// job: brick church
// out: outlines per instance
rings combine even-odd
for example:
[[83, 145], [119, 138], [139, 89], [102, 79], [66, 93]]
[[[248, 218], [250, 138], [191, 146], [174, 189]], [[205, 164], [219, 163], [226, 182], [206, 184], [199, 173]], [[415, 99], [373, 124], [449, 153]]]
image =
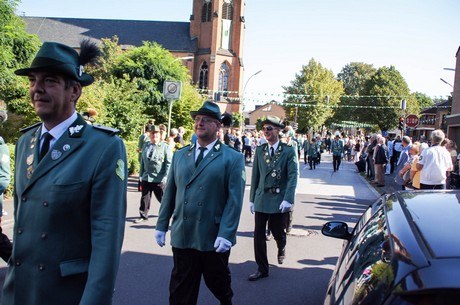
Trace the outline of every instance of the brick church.
[[41, 41], [55, 41], [78, 48], [80, 41], [85, 38], [96, 40], [118, 36], [120, 46], [125, 49], [134, 46], [141, 46], [143, 41], [151, 41], [156, 42], [169, 51], [176, 57], [181, 59], [183, 63], [189, 70], [194, 84], [212, 99], [219, 103], [222, 113], [226, 112], [231, 113], [240, 111], [240, 98], [242, 88], [244, 65], [243, 67], [244, 13], [245, 0], [193, 0], [193, 9], [189, 22], [124, 20], [35, 17], [23, 17], [29, 33], [37, 35]]

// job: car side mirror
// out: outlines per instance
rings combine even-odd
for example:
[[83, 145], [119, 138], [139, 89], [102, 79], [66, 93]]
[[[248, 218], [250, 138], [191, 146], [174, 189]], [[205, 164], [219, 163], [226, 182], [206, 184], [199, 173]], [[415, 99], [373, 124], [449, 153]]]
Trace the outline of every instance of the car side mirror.
[[352, 237], [348, 230], [348, 226], [345, 222], [337, 221], [331, 221], [333, 222], [328, 222], [324, 224], [321, 231], [323, 235], [330, 237], [348, 240]]

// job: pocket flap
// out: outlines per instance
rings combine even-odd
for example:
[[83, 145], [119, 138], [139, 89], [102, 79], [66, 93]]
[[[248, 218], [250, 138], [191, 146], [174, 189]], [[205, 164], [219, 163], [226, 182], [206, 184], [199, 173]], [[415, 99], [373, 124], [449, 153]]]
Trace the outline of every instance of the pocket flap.
[[89, 264], [89, 260], [87, 259], [79, 259], [75, 260], [67, 261], [60, 263], [60, 270], [61, 276], [65, 277], [66, 276], [77, 274], [88, 272]]

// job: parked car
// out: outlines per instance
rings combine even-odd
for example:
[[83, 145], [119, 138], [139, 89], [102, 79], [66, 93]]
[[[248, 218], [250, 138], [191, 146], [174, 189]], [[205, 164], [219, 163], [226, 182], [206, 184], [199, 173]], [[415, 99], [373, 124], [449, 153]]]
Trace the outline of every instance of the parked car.
[[460, 191], [447, 190], [449, 191], [402, 191], [382, 196], [366, 210], [351, 232], [345, 222], [335, 221], [325, 223], [321, 231], [324, 235], [336, 238], [345, 239], [342, 250], [329, 284], [324, 304], [389, 304], [460, 304]]

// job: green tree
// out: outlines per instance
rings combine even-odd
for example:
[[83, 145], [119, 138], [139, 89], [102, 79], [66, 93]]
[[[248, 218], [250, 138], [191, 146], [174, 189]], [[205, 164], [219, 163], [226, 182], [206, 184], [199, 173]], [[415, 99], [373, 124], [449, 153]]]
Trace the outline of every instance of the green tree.
[[336, 79], [332, 71], [325, 68], [313, 59], [311, 59], [307, 66], [303, 66], [299, 74], [296, 74], [295, 80], [291, 81], [291, 86], [283, 87], [287, 96], [284, 101], [286, 110], [286, 119], [293, 122], [296, 114], [296, 107], [298, 107], [297, 118], [299, 129], [313, 128], [317, 129], [327, 121], [334, 113], [334, 107], [338, 105], [340, 97], [344, 91], [342, 82]]
[[22, 83], [14, 74], [14, 70], [26, 66], [37, 50], [40, 43], [38, 39], [33, 35], [28, 34], [25, 29], [25, 25], [22, 19], [14, 13], [19, 1], [17, 0], [0, 0], [0, 99], [7, 101], [14, 98], [23, 96], [26, 92]]
[[357, 121], [357, 117], [355, 114], [355, 106], [359, 105], [360, 101], [359, 95], [362, 95], [365, 83], [375, 74], [376, 70], [372, 65], [359, 62], [351, 62], [341, 69], [341, 71], [336, 78], [342, 82], [344, 86], [345, 96], [342, 97], [337, 109], [332, 120], [331, 121], [337, 123], [343, 121]]
[[355, 109], [357, 116], [360, 122], [378, 126], [380, 130], [388, 130], [396, 127], [398, 123], [398, 119], [401, 114], [401, 100], [405, 99], [410, 110], [416, 103], [413, 96], [411, 95], [407, 84], [404, 79], [394, 66], [379, 68], [373, 76], [365, 83], [361, 100], [362, 108]]
[[[434, 101], [430, 97], [423, 93], [418, 92], [414, 92], [413, 95], [417, 101], [417, 103], [420, 109], [421, 110], [425, 108], [427, 108], [434, 105]], [[418, 112], [417, 113], [418, 115]]]

